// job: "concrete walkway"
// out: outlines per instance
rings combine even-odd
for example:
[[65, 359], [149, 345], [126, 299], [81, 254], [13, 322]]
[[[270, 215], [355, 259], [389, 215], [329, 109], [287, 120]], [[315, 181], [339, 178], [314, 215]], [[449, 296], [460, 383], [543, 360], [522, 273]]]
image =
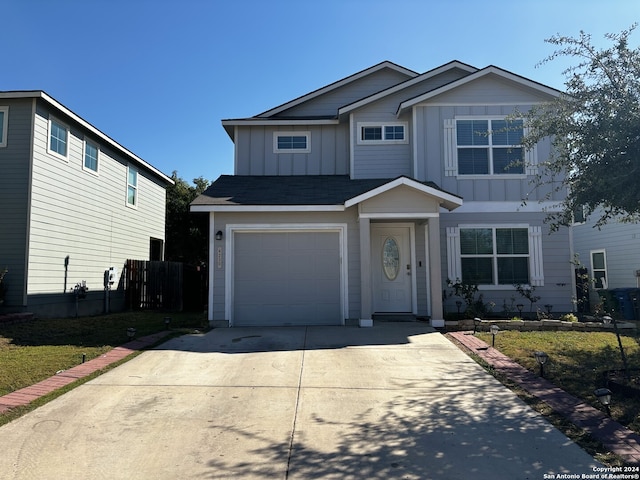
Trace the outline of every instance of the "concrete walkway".
[[541, 479], [550, 474], [591, 474], [599, 464], [516, 397], [452, 343], [423, 323], [377, 323], [373, 328], [339, 327], [246, 328], [218, 329], [199, 335], [188, 335], [170, 340], [0, 428], [0, 471], [6, 479], [74, 479], [187, 478], [298, 479], [321, 478], [350, 479]]
[[528, 392], [546, 403], [554, 410], [577, 426], [587, 431], [594, 438], [598, 440], [608, 449], [622, 458], [630, 465], [640, 465], [640, 436], [607, 416], [602, 412], [560, 389], [545, 379], [529, 371], [473, 335], [469, 332], [456, 332], [450, 334], [454, 339], [492, 366], [499, 372]]

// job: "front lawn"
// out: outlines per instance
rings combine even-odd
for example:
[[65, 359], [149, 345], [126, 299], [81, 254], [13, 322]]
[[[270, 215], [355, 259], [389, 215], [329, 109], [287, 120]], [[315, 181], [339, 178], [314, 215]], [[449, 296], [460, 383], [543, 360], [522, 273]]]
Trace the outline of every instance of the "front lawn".
[[144, 336], [166, 330], [164, 318], [171, 317], [170, 328], [175, 329], [203, 328], [206, 324], [204, 314], [139, 312], [127, 312], [93, 317], [56, 319], [39, 319], [0, 325], [0, 396], [36, 383], [53, 375], [58, 371], [68, 369], [81, 363], [84, 355], [85, 360], [96, 358], [111, 349], [128, 341], [127, 330], [130, 326], [136, 329], [136, 336]]
[[[534, 332], [502, 331], [496, 336], [495, 348], [533, 372], [539, 373], [539, 367], [533, 355], [534, 351], [543, 351], [549, 355], [549, 360], [544, 367], [544, 374], [547, 379], [559, 387], [597, 408], [605, 411], [593, 393], [595, 389], [604, 386], [603, 372], [612, 369], [622, 369], [622, 361], [616, 335], [608, 332]], [[615, 393], [612, 398], [611, 411], [613, 419], [640, 434], [640, 399], [626, 398]], [[637, 336], [621, 335], [622, 343], [631, 370], [640, 368], [640, 347]], [[479, 338], [491, 345], [492, 337], [490, 333], [477, 333]]]

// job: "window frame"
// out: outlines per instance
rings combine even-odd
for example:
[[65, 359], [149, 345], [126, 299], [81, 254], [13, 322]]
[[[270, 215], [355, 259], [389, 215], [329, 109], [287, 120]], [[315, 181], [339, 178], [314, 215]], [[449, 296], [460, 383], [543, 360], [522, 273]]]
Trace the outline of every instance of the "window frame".
[[[100, 163], [100, 145], [86, 138], [83, 141], [82, 166], [83, 170], [95, 175], [99, 175]], [[96, 168], [95, 170], [91, 168], [86, 165], [87, 153], [87, 148], [88, 144], [96, 149], [96, 154], [95, 158], [96, 164]]]
[[[139, 183], [138, 179], [139, 175], [139, 170], [135, 167], [130, 164], [127, 166], [126, 187], [126, 207], [137, 209], [139, 202]], [[129, 202], [129, 192], [132, 187], [134, 194], [134, 202], [132, 203]], [[131, 172], [135, 172], [135, 185], [131, 184], [129, 180]]]
[[[492, 121], [509, 121], [510, 119], [505, 115], [456, 115], [454, 119], [454, 127], [453, 138], [455, 146], [456, 176], [466, 179], [477, 179], [496, 178], [502, 179], [525, 178], [527, 174], [526, 156], [527, 152], [522, 144], [498, 145], [493, 145], [493, 138]], [[486, 145], [459, 145], [458, 140], [458, 121], [488, 121], [488, 141]], [[489, 172], [485, 174], [483, 173], [476, 173], [468, 174], [460, 173], [459, 149], [475, 149], [488, 151], [488, 162]], [[499, 148], [506, 149], [513, 149], [517, 148], [521, 149], [522, 155], [522, 172], [506, 173], [495, 173], [494, 166], [494, 150]], [[522, 118], [511, 119], [511, 121], [522, 121], [523, 135], [525, 134], [526, 127]]]
[[0, 111], [3, 115], [2, 121], [0, 123], [0, 148], [8, 147], [7, 146], [8, 128], [9, 106], [0, 106]]
[[[595, 289], [608, 289], [608, 274], [606, 253], [606, 249], [595, 249], [590, 251], [589, 255], [591, 264], [591, 278]], [[602, 254], [604, 266], [604, 268], [595, 268], [594, 263], [594, 254]], [[596, 278], [596, 272], [601, 272], [605, 275]], [[601, 286], [597, 286], [599, 282]]]
[[[302, 153], [306, 154], [311, 152], [311, 131], [273, 131], [273, 154], [292, 153]], [[306, 141], [306, 148], [279, 148], [279, 137], [305, 137]]]
[[[357, 122], [357, 144], [362, 145], [400, 145], [409, 143], [408, 136], [408, 122]], [[403, 139], [386, 139], [386, 128], [395, 128], [398, 127], [403, 127]], [[381, 128], [381, 139], [364, 139], [364, 132], [366, 128]]]
[[[47, 153], [55, 157], [68, 162], [69, 156], [70, 142], [71, 134], [69, 125], [61, 121], [57, 118], [50, 115], [48, 121], [47, 144]], [[52, 127], [54, 123], [65, 130], [66, 134], [65, 144], [66, 146], [64, 155], [60, 153], [55, 150], [51, 149]]]

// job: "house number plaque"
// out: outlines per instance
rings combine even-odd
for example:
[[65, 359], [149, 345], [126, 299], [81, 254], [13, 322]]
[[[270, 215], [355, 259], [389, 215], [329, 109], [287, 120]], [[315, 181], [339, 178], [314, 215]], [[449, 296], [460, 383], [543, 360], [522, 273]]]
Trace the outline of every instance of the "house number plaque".
[[222, 268], [222, 247], [218, 247], [217, 250], [217, 256], [216, 254], [217, 262], [217, 268], [220, 269]]

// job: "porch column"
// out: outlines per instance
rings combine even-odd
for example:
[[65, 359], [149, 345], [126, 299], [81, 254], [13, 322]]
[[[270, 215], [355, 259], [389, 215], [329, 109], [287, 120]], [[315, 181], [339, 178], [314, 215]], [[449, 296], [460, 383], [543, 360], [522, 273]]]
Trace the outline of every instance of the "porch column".
[[428, 247], [430, 263], [429, 279], [431, 307], [431, 325], [435, 327], [444, 327], [444, 322], [442, 295], [441, 291], [442, 287], [441, 262], [440, 235], [439, 217], [428, 219]]
[[370, 228], [370, 220], [367, 218], [359, 218], [360, 249], [360, 269], [361, 273], [360, 280], [361, 300], [359, 326], [370, 326], [372, 322], [372, 299], [371, 276], [371, 251]]
[[214, 316], [214, 281], [216, 265], [215, 263], [216, 259], [215, 240], [215, 231], [216, 233], [214, 218], [214, 212], [210, 212], [209, 217], [209, 253], [208, 278], [209, 282], [208, 289], [208, 321], [211, 327], [213, 326]]

